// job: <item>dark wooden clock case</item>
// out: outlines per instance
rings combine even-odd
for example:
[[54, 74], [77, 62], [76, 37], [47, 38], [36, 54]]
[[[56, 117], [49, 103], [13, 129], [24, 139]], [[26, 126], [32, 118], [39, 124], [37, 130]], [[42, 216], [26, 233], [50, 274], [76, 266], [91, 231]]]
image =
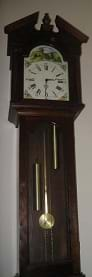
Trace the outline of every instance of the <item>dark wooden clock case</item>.
[[[84, 107], [82, 103], [81, 91], [80, 66], [81, 44], [86, 42], [89, 38], [57, 15], [55, 21], [58, 32], [54, 32], [48, 14], [45, 14], [40, 30], [36, 29], [35, 25], [37, 22], [39, 12], [33, 14], [6, 26], [4, 32], [8, 34], [8, 54], [10, 57], [11, 83], [11, 98], [9, 112], [9, 121], [14, 123], [16, 127], [19, 125], [20, 134], [19, 143], [19, 207], [20, 229], [19, 235], [20, 243], [19, 253], [20, 277], [39, 276], [57, 277], [62, 276], [74, 277], [85, 276], [81, 273], [80, 262], [80, 248], [78, 226], [77, 201], [76, 176], [75, 161], [74, 123], [74, 121]], [[55, 47], [63, 54], [64, 60], [68, 61], [69, 73], [69, 92], [70, 96], [69, 101], [51, 101], [23, 99], [23, 69], [24, 57], [27, 56], [31, 49], [38, 45], [47, 45], [45, 44]], [[33, 194], [33, 165], [35, 160], [38, 159], [41, 165], [41, 192], [43, 185], [43, 135], [44, 129], [46, 133], [47, 173], [48, 186], [49, 188], [49, 202], [50, 200], [50, 192], [52, 196], [52, 209], [57, 219], [57, 229], [53, 228], [54, 250], [54, 256], [52, 261], [51, 246], [51, 233], [47, 231], [47, 260], [44, 254], [45, 249], [44, 240], [44, 231], [39, 232], [38, 223], [40, 212], [33, 214], [33, 207], [34, 203]], [[58, 150], [58, 155], [59, 165], [57, 171], [53, 170], [52, 161], [52, 122], [55, 122], [57, 126]]]

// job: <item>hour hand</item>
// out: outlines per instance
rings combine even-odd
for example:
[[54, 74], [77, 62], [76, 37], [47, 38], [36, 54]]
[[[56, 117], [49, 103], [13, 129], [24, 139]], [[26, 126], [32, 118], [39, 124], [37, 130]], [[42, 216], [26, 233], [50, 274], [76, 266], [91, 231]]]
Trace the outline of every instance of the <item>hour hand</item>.
[[45, 86], [44, 84], [45, 92], [45, 96], [47, 99], [48, 95], [47, 90], [48, 86], [47, 83], [47, 79], [45, 79]]

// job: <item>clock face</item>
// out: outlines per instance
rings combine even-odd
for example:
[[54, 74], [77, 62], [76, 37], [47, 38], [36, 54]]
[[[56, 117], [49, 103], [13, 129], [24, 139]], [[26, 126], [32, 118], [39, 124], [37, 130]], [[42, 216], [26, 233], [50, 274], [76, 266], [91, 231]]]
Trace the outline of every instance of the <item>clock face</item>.
[[68, 101], [69, 99], [68, 75], [68, 65], [67, 63], [63, 61], [63, 58], [61, 54], [55, 49], [51, 47], [47, 46], [38, 46], [32, 50], [27, 58], [24, 58], [24, 98], [28, 98], [50, 100], [63, 100]]

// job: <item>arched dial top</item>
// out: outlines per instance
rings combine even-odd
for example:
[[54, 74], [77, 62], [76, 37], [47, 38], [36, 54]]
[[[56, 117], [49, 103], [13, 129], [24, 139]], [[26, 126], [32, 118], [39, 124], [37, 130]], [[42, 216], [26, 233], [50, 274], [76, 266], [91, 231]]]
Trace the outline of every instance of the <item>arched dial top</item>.
[[29, 54], [29, 56], [24, 58], [24, 98], [30, 99], [31, 98], [35, 99], [54, 100], [58, 100], [67, 101], [69, 100], [69, 96], [68, 75], [68, 63], [63, 60], [63, 57], [59, 51], [52, 47], [45, 45], [40, 45], [31, 50]]

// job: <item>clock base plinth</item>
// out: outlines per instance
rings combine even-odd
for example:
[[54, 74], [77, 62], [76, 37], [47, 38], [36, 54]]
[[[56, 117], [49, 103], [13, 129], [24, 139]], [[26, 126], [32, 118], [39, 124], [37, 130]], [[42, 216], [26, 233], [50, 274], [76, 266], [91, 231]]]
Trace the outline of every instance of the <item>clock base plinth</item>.
[[[63, 276], [70, 277], [87, 277], [82, 273], [73, 274], [69, 274], [59, 273], [58, 275], [57, 271], [55, 272], [48, 272], [50, 271], [47, 272], [44, 274], [43, 277], [46, 277], [44, 276], [49, 277], [65, 277]], [[17, 274], [13, 277], [25, 277], [23, 276], [27, 277], [31, 276], [29, 277], [33, 276], [31, 277], [37, 277], [38, 275], [37, 271], [35, 274], [34, 272], [34, 276], [33, 274], [32, 276], [30, 272], [29, 275], [25, 273], [25, 275], [23, 274], [19, 275], [21, 274]], [[43, 276], [41, 275], [39, 272], [40, 276]]]
[[83, 273], [79, 272], [75, 273], [73, 270], [71, 261], [66, 263], [66, 262], [62, 264], [46, 264], [46, 265], [44, 264], [36, 266], [30, 267], [32, 266], [30, 266], [24, 270], [24, 269], [19, 273], [21, 274], [15, 274], [17, 275], [13, 277], [38, 277], [36, 276], [45, 277], [66, 277], [64, 276], [69, 277], [85, 277], [85, 275]]

